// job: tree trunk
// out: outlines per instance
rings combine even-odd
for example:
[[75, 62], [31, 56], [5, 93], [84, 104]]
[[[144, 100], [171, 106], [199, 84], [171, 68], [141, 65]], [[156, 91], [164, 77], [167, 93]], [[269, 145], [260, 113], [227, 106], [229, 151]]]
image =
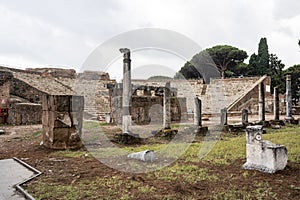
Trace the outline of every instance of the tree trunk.
[[225, 70], [222, 70], [221, 73], [222, 79], [225, 79]]

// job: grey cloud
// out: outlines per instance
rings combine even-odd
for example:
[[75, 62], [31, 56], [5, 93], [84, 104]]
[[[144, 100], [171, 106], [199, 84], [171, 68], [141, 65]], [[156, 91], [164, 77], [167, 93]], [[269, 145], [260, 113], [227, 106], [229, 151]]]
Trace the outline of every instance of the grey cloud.
[[275, 19], [278, 19], [291, 18], [300, 14], [299, 10], [300, 8], [300, 1], [298, 0], [274, 0], [274, 10], [273, 15]]

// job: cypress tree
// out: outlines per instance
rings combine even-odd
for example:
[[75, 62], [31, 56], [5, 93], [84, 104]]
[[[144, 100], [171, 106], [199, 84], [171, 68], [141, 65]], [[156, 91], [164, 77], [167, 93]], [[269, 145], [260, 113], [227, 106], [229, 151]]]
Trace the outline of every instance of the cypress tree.
[[261, 38], [259, 43], [257, 59], [257, 65], [258, 75], [270, 74], [269, 69], [270, 69], [269, 64], [269, 60], [270, 56], [268, 50], [267, 39], [265, 38]]

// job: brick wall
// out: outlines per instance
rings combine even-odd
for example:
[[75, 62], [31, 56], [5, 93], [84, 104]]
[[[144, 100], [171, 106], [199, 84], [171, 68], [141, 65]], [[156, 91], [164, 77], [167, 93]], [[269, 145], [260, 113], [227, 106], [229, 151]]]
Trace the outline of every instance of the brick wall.
[[0, 107], [5, 108], [8, 106], [8, 102], [10, 94], [10, 81], [12, 77], [12, 74], [8, 72], [2, 71], [0, 71]]
[[[130, 115], [131, 113], [133, 123], [140, 124], [159, 123], [163, 123], [163, 96], [133, 96], [131, 100], [131, 104]], [[182, 120], [187, 120], [186, 98], [181, 98], [171, 97], [171, 120], [178, 122]], [[112, 115], [113, 119], [116, 123], [121, 124], [122, 122], [122, 96], [117, 96], [112, 99]]]
[[10, 88], [10, 82], [8, 81], [4, 82], [1, 84], [0, 82], [0, 107], [2, 108], [6, 108], [8, 105], [9, 96]]
[[18, 125], [38, 124], [41, 124], [42, 120], [42, 106], [41, 104], [27, 103], [16, 103], [10, 105], [8, 115], [7, 121], [9, 124]]

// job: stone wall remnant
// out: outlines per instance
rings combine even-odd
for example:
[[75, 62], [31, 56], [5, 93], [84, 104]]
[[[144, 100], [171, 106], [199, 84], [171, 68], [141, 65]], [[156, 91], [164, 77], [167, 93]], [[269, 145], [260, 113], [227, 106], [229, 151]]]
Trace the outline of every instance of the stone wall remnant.
[[83, 73], [78, 73], [77, 76], [78, 79], [93, 80], [102, 80], [109, 81], [110, 79], [110, 77], [108, 73], [107, 72], [95, 71], [91, 71], [87, 70], [85, 71], [81, 72]]
[[243, 166], [244, 169], [254, 170], [258, 170], [264, 172], [270, 173], [274, 173], [279, 170], [283, 170], [287, 165], [288, 155], [286, 147], [282, 145], [275, 144], [269, 141], [263, 140], [262, 139], [263, 126], [259, 125], [254, 126], [247, 126], [246, 131], [246, 152], [247, 162]]
[[82, 132], [83, 113], [84, 107], [84, 99], [82, 96], [60, 95], [44, 95], [43, 98], [43, 114], [42, 118], [43, 128], [43, 144], [47, 147], [53, 149], [77, 149], [82, 147], [82, 142], [80, 137]]
[[[131, 96], [131, 105], [130, 112], [132, 120], [135, 124], [148, 124], [152, 123], [157, 124], [163, 124], [163, 96]], [[186, 99], [184, 98], [170, 97], [171, 107], [171, 121], [175, 121], [178, 122], [186, 120], [187, 118]], [[112, 121], [118, 124], [122, 123], [122, 96], [114, 96], [112, 99], [112, 117], [113, 117]]]
[[8, 117], [7, 121], [11, 124], [16, 125], [22, 125], [37, 124], [41, 124], [42, 122], [42, 106], [41, 104], [29, 103], [13, 103], [15, 104], [10, 104], [10, 106], [8, 112]]
[[31, 73], [40, 74], [40, 75], [45, 77], [48, 76], [55, 77], [72, 78], [76, 78], [76, 71], [74, 69], [70, 69], [54, 68], [26, 68], [26, 70], [24, 71]]

